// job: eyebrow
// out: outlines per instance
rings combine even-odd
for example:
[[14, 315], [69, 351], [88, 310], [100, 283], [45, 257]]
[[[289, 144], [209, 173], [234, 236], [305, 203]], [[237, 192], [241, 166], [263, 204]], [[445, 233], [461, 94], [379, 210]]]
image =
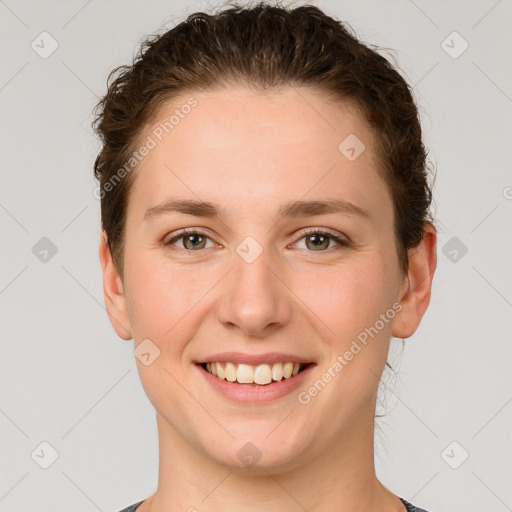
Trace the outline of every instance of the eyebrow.
[[[357, 205], [342, 199], [328, 199], [330, 200], [291, 201], [282, 205], [278, 210], [277, 217], [279, 220], [284, 218], [293, 217], [306, 217], [318, 215], [334, 213], [358, 216], [367, 220], [371, 217], [367, 210]], [[199, 217], [218, 218], [225, 214], [225, 209], [211, 202], [196, 200], [190, 200], [170, 199], [163, 203], [149, 208], [144, 215], [144, 221], [151, 220], [161, 215], [175, 212]]]

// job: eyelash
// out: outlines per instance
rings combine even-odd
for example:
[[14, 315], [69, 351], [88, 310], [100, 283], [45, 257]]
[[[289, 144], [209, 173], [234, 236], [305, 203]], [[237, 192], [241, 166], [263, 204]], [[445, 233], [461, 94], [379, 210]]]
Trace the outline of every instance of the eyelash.
[[[307, 236], [317, 234], [326, 236], [339, 244], [338, 249], [351, 247], [352, 243], [348, 240], [328, 231], [315, 228], [310, 228], [300, 234], [301, 235], [297, 242]], [[211, 240], [211, 238], [206, 233], [196, 230], [188, 229], [184, 229], [168, 240], [163, 243], [164, 246], [170, 246], [180, 239], [188, 235], [193, 234], [199, 235], [207, 238]], [[206, 249], [202, 249], [195, 251], [176, 247], [177, 250], [188, 253], [199, 252]], [[328, 252], [328, 248], [327, 250], [317, 251], [310, 250], [307, 252]]]

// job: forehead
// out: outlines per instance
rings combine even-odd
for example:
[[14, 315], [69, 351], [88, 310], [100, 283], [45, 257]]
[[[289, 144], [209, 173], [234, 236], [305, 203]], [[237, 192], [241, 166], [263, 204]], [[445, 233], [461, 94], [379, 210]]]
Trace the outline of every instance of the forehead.
[[340, 196], [349, 201], [364, 205], [369, 210], [375, 209], [375, 201], [391, 207], [385, 184], [381, 179], [374, 147], [374, 138], [365, 121], [354, 106], [347, 102], [334, 102], [321, 91], [304, 88], [289, 87], [263, 92], [254, 91], [241, 86], [185, 93], [168, 101], [142, 132], [141, 141], [153, 140], [154, 145], [138, 166], [131, 194], [148, 207], [164, 201], [168, 195], [207, 200], [221, 204], [235, 204], [249, 211], [258, 207], [258, 199], [276, 200], [276, 210], [283, 202], [283, 197], [296, 199]]
[[200, 156], [206, 153], [229, 156], [225, 153], [234, 147], [242, 151], [229, 155], [231, 159], [251, 153], [262, 154], [261, 149], [272, 149], [275, 158], [291, 149], [311, 157], [326, 150], [332, 156], [339, 156], [338, 144], [346, 135], [353, 134], [364, 140], [367, 146], [373, 144], [373, 137], [364, 120], [353, 104], [347, 101], [333, 101], [320, 90], [287, 86], [265, 91], [256, 91], [240, 86], [232, 86], [228, 89], [221, 88], [185, 93], [165, 103], [142, 135], [155, 132], [156, 139], [168, 139], [169, 144], [181, 142], [187, 138], [201, 150]]

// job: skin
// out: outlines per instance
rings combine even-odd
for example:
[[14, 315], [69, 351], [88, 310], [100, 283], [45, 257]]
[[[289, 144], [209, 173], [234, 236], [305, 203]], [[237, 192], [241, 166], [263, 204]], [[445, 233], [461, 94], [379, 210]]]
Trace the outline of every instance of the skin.
[[[407, 276], [400, 273], [393, 232], [392, 198], [378, 172], [373, 137], [360, 114], [348, 104], [333, 104], [322, 92], [288, 87], [268, 93], [253, 92], [241, 85], [194, 94], [199, 104], [146, 156], [139, 166], [129, 198], [125, 236], [123, 280], [114, 265], [103, 234], [99, 248], [106, 308], [111, 322], [121, 339], [134, 339], [134, 346], [149, 338], [161, 353], [148, 367], [136, 359], [142, 385], [156, 411], [160, 459], [158, 489], [136, 511], [141, 512], [186, 511], [193, 507], [202, 512], [279, 510], [404, 512], [403, 503], [377, 480], [373, 461], [374, 417], [378, 383], [384, 369], [391, 336], [407, 339], [415, 332], [428, 306], [436, 260], [436, 228], [425, 223], [425, 238], [411, 253]], [[252, 353], [285, 352], [301, 355], [318, 364], [299, 390], [268, 404], [239, 404], [226, 400], [201, 379], [193, 362], [220, 350]], [[395, 303], [401, 303], [402, 310], [305, 406], [297, 401], [297, 393], [309, 388], [363, 330], [376, 322]], [[280, 205], [288, 201], [334, 198], [346, 199], [370, 211], [369, 220], [339, 213], [275, 220]], [[172, 197], [216, 202], [227, 211], [218, 219], [171, 213], [144, 222], [146, 210]], [[355, 243], [352, 247], [341, 247], [333, 240], [316, 249], [302, 229], [312, 227], [333, 231]], [[198, 249], [185, 249], [183, 237], [170, 246], [162, 244], [181, 228], [197, 228], [209, 237]], [[348, 134], [356, 134], [367, 148], [355, 161], [349, 161], [337, 148]], [[249, 265], [235, 249], [249, 235], [264, 249], [260, 256]], [[140, 136], [143, 141], [155, 126], [187, 101], [191, 94], [171, 100]], [[263, 454], [255, 466], [247, 468], [236, 454], [249, 441]]]

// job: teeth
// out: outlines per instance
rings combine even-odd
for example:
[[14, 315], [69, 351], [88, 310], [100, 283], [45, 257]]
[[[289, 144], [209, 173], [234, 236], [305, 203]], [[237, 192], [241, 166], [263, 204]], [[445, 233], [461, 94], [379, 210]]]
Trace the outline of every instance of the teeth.
[[262, 385], [268, 384], [272, 382], [272, 374], [270, 366], [267, 364], [264, 364], [257, 366], [254, 372], [254, 383]]
[[223, 363], [217, 362], [210, 362], [205, 365], [208, 372], [222, 380], [226, 380], [230, 382], [247, 383], [255, 383], [259, 385], [265, 385], [278, 380], [287, 379], [298, 374], [301, 369], [303, 369], [304, 365], [292, 362], [269, 364], [261, 364], [255, 367], [247, 364], [238, 364], [238, 366], [230, 362]]
[[285, 364], [283, 368], [283, 372], [284, 378], [288, 378], [291, 377], [293, 370], [293, 363], [289, 362]]
[[217, 372], [217, 377], [222, 380], [226, 379], [225, 378], [225, 371], [219, 362], [215, 363], [211, 363], [214, 364], [216, 366]]
[[234, 382], [235, 381], [237, 377], [236, 372], [237, 374], [236, 368], [234, 364], [230, 362], [226, 363], [225, 372], [225, 379], [230, 382]]
[[283, 367], [282, 363], [277, 363], [273, 365], [272, 370], [272, 377], [274, 381], [280, 381], [283, 377]]
[[242, 383], [252, 383], [254, 380], [254, 374], [252, 366], [244, 364], [239, 364], [236, 374], [236, 378], [237, 382]]

